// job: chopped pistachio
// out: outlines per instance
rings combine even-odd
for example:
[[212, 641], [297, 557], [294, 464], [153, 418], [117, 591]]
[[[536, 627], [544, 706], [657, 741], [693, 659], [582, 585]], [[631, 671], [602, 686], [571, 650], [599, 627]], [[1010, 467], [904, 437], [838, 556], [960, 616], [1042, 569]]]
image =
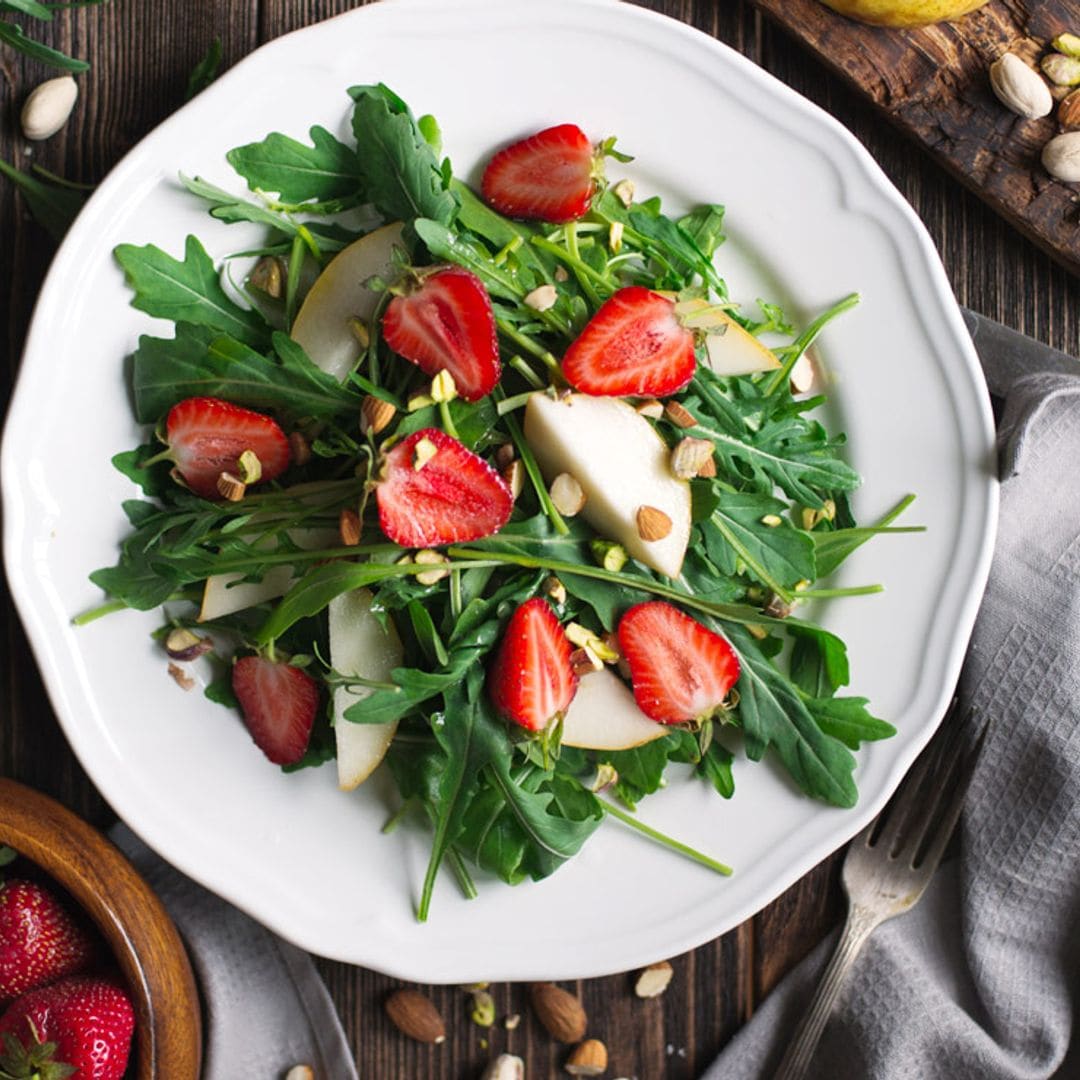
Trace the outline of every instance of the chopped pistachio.
[[458, 395], [456, 384], [452, 375], [449, 371], [444, 369], [434, 376], [429, 392], [432, 401], [436, 403], [447, 403], [455, 399]]
[[591, 541], [590, 546], [593, 555], [599, 565], [611, 572], [620, 572], [626, 564], [629, 557], [625, 549], [617, 542], [599, 539]]
[[240, 480], [245, 484], [255, 484], [261, 479], [262, 473], [261, 461], [253, 450], [247, 449], [240, 454], [237, 463], [237, 472]]
[[438, 453], [438, 449], [434, 443], [428, 438], [424, 437], [417, 442], [414, 447], [414, 456], [413, 467], [415, 471], [419, 471]]

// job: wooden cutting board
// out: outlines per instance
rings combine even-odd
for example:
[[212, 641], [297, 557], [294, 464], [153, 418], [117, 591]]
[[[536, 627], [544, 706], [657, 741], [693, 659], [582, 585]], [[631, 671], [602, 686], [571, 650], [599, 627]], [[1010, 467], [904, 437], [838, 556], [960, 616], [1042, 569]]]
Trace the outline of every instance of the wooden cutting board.
[[996, 0], [956, 22], [905, 30], [868, 26], [835, 14], [817, 0], [752, 0], [761, 9], [816, 52], [820, 59], [867, 96], [904, 132], [921, 142], [950, 172], [1074, 273], [1080, 273], [1080, 185], [1053, 180], [1039, 162], [1043, 144], [1061, 130], [1054, 116], [1038, 120], [1020, 119], [999, 103], [989, 86], [988, 65], [1007, 50], [1016, 53], [1033, 66], [1049, 49], [1050, 39], [1065, 30], [1080, 34], [1080, 0]]

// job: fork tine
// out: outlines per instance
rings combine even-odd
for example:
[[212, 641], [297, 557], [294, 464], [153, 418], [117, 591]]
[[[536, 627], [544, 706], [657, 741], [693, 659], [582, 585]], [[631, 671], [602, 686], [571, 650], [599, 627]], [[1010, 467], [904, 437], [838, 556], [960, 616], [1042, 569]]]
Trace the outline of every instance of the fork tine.
[[910, 835], [906, 827], [918, 812], [918, 801], [920, 794], [926, 790], [926, 784], [935, 772], [945, 745], [954, 742], [953, 720], [959, 704], [954, 697], [943, 718], [939, 730], [945, 735], [925, 750], [904, 780], [896, 796], [878, 818], [883, 821], [880, 831], [867, 837], [868, 847], [881, 847], [891, 855], [896, 851], [901, 834]]
[[[928, 875], [933, 874], [958, 823], [971, 780], [986, 737], [987, 724], [984, 720], [969, 754], [958, 756], [956, 769], [958, 773], [950, 802], [938, 820], [935, 832], [922, 855], [916, 850], [912, 864]], [[967, 721], [971, 710], [964, 716]], [[919, 838], [921, 846], [925, 838]]]

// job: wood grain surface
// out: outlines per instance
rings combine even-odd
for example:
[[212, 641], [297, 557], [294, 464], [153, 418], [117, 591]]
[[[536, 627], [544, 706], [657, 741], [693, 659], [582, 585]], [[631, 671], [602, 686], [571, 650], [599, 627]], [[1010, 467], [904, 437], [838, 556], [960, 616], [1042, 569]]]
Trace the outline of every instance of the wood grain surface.
[[1062, 129], [1054, 114], [1039, 120], [1022, 119], [1005, 108], [992, 94], [987, 67], [1003, 53], [1014, 52], [1035, 68], [1057, 33], [1080, 31], [1079, 0], [996, 0], [955, 22], [905, 30], [868, 26], [839, 15], [815, 0], [755, 0], [781, 27], [812, 48], [827, 66], [868, 96], [898, 129], [924, 144], [951, 174], [986, 200], [989, 205], [1074, 272], [1080, 270], [1079, 186], [1054, 180], [1039, 163], [1042, 146]]
[[[812, 0], [775, 0], [795, 34], [781, 30], [750, 3], [734, 0], [645, 0], [642, 5], [692, 24], [748, 56], [840, 119], [863, 141], [927, 224], [961, 302], [1073, 354], [1080, 345], [1080, 283], [962, 187], [931, 155], [922, 152], [796, 38], [814, 31], [818, 11]], [[216, 34], [222, 38], [226, 67], [269, 38], [354, 6], [349, 0], [163, 0], [111, 1], [100, 7], [63, 11], [49, 30], [49, 40], [91, 61], [76, 114], [62, 133], [32, 150], [18, 133], [17, 110], [28, 90], [49, 73], [0, 47], [0, 157], [23, 165], [33, 160], [73, 180], [99, 180], [128, 148], [182, 103], [187, 77]], [[673, 959], [675, 979], [664, 997], [643, 1003], [632, 995], [630, 975], [587, 981], [577, 986], [590, 1013], [590, 1030], [610, 1045], [610, 1077], [685, 1080], [698, 1077], [781, 976], [835, 924], [842, 907], [835, 858], [825, 862], [759, 915], [713, 943]], [[507, 1046], [527, 1058], [530, 1079], [561, 1076], [562, 1053], [527, 1015], [523, 986], [493, 986], [500, 1015], [520, 1011], [523, 1023], [512, 1033], [496, 1027], [487, 1037], [468, 1020], [467, 995], [455, 988], [432, 989], [450, 1027], [447, 1043], [433, 1049], [410, 1043], [388, 1026], [380, 1004], [396, 981], [363, 969], [319, 962], [365, 1080], [476, 1080], [489, 1054]], [[0, 772], [51, 794], [99, 826], [106, 826], [114, 815], [81, 770], [52, 715], [10, 602], [0, 623], [2, 702], [0, 706]], [[5, 181], [0, 180], [0, 331], [5, 390], [10, 390], [35, 296], [53, 249]], [[57, 357], [57, 378], [79, 357]]]

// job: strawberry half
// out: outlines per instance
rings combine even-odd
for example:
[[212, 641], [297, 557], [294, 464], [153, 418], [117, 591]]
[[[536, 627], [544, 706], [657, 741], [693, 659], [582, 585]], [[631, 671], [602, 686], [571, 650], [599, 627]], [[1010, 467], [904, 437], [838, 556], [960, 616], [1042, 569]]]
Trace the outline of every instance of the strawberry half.
[[0, 1053], [0, 1076], [49, 1078], [72, 1075], [75, 1080], [120, 1080], [126, 1070], [135, 1021], [133, 1007], [125, 991], [109, 978], [72, 977], [28, 993], [11, 1003], [0, 1018], [0, 1034], [3, 1038], [3, 1049]]
[[737, 655], [725, 639], [700, 624], [669, 603], [654, 601], [636, 605], [626, 612], [618, 626], [619, 646], [629, 666], [635, 699], [640, 709], [652, 720], [667, 724], [700, 722], [720, 708], [739, 675], [740, 667]]
[[206, 498], [218, 498], [217, 480], [221, 472], [235, 472], [239, 456], [249, 449], [258, 457], [261, 467], [261, 481], [272, 480], [282, 473], [291, 462], [288, 439], [275, 421], [270, 417], [216, 398], [198, 397], [184, 400], [171, 408], [166, 421], [166, 436], [169, 452], [186, 484], [196, 494]]
[[578, 390], [596, 396], [638, 396], [661, 397], [671, 395], [687, 385], [693, 376], [696, 362], [694, 334], [680, 323], [676, 315], [674, 302], [642, 286], [629, 286], [619, 290], [603, 304], [565, 353], [562, 364], [564, 376]]
[[0, 884], [0, 1002], [86, 969], [96, 960], [97, 948], [94, 939], [71, 916], [55, 895], [37, 883], [19, 879], [12, 879]]
[[509, 620], [495, 659], [489, 670], [487, 684], [491, 700], [501, 715], [531, 732], [543, 732], [566, 712], [577, 690], [578, 682], [571, 660], [572, 646], [551, 607], [544, 598], [534, 597], [517, 608]]
[[588, 211], [595, 189], [593, 148], [584, 132], [574, 124], [563, 124], [543, 130], [500, 151], [489, 161], [482, 178], [482, 195], [491, 207], [510, 217], [560, 223], [578, 219]]
[[466, 401], [475, 401], [489, 393], [499, 380], [501, 367], [498, 349], [496, 324], [490, 298], [481, 280], [470, 271], [457, 267], [446, 267], [420, 275], [420, 286], [405, 294], [395, 296], [388, 305], [382, 319], [382, 334], [390, 348], [432, 377], [445, 369], [453, 378], [459, 395]]
[[255, 743], [272, 763], [279, 765], [296, 764], [305, 753], [318, 708], [320, 695], [317, 682], [306, 672], [283, 661], [271, 660], [258, 654], [237, 659], [232, 670], [232, 689], [240, 705], [244, 722]]
[[376, 489], [380, 526], [387, 537], [404, 547], [427, 547], [475, 540], [495, 533], [507, 522], [513, 507], [513, 498], [509, 487], [496, 470], [458, 441], [439, 429], [429, 428], [413, 433], [398, 443], [384, 456]]

